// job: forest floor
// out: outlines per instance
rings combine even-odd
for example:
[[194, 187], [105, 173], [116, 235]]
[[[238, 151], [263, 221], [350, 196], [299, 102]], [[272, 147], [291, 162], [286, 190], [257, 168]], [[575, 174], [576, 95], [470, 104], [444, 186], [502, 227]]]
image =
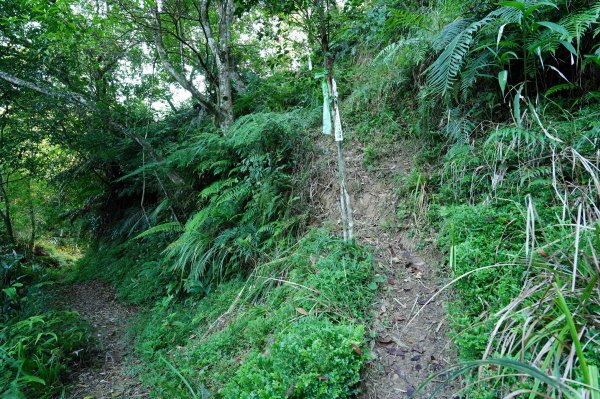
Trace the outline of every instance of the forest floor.
[[110, 285], [96, 281], [90, 281], [67, 286], [63, 295], [65, 307], [75, 310], [91, 325], [97, 342], [97, 350], [93, 353], [91, 364], [78, 370], [71, 376], [72, 384], [72, 390], [67, 397], [71, 399], [82, 399], [149, 398], [148, 389], [142, 385], [132, 371], [136, 365], [136, 360], [133, 354], [133, 346], [127, 336], [126, 331], [130, 321], [136, 312], [135, 308], [121, 304], [116, 299], [114, 290]]
[[[369, 331], [374, 338], [370, 343], [374, 359], [368, 365], [363, 378], [362, 399], [385, 399], [429, 397], [436, 385], [434, 380], [418, 395], [414, 395], [415, 391], [428, 376], [447, 367], [456, 360], [448, 331], [445, 306], [447, 297], [443, 294], [431, 299], [443, 285], [444, 277], [441, 256], [428, 244], [424, 250], [417, 250], [417, 241], [410, 236], [408, 227], [396, 216], [400, 199], [397, 193], [398, 179], [411, 171], [416, 147], [407, 142], [385, 150], [386, 154], [370, 169], [364, 166], [362, 149], [353, 143], [346, 143], [345, 156], [346, 178], [354, 212], [355, 236], [358, 242], [370, 246], [373, 250], [377, 274], [385, 278], [379, 289], [372, 311], [372, 323]], [[329, 220], [340, 227], [339, 208], [339, 187], [337, 179], [336, 146], [330, 136], [318, 140], [313, 180], [317, 186], [311, 189], [317, 220]], [[452, 398], [451, 388], [435, 394], [435, 398]]]

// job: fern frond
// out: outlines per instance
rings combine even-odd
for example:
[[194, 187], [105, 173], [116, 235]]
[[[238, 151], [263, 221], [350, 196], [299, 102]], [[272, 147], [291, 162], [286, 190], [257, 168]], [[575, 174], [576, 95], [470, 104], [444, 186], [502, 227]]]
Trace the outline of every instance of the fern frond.
[[489, 52], [485, 51], [474, 58], [469, 58], [466, 63], [464, 70], [461, 74], [461, 89], [462, 97], [466, 100], [470, 90], [481, 75], [481, 71], [493, 65], [493, 55]]
[[388, 63], [398, 56], [399, 51], [409, 45], [419, 43], [420, 40], [417, 38], [412, 38], [408, 39], [402, 39], [387, 46], [382, 50], [377, 55], [374, 60], [376, 62]]
[[139, 234], [134, 238], [135, 240], [139, 239], [155, 234], [162, 232], [177, 232], [182, 231], [182, 227], [180, 223], [176, 221], [172, 222], [169, 222], [157, 225], [150, 228]]
[[595, 1], [590, 7], [578, 12], [570, 14], [564, 18], [559, 23], [559, 25], [565, 28], [569, 33], [569, 38], [563, 38], [570, 42], [573, 40], [580, 40], [581, 38], [593, 25], [598, 23], [600, 19], [600, 1]]
[[461, 110], [457, 109], [452, 109], [448, 111], [448, 116], [447, 121], [442, 131], [457, 145], [465, 145], [469, 143], [469, 139], [474, 130], [475, 130], [476, 124], [468, 119], [467, 117], [462, 114]]
[[474, 42], [474, 35], [479, 29], [496, 21], [506, 24], [520, 21], [522, 14], [520, 10], [510, 7], [502, 7], [492, 12], [482, 19], [478, 21], [472, 22], [465, 27], [465, 22], [455, 22], [442, 32], [436, 41], [436, 48], [441, 48], [443, 45], [445, 48], [439, 56], [424, 72], [427, 78], [427, 88], [430, 93], [439, 93], [443, 96], [450, 90], [457, 79], [470, 49]]
[[392, 10], [392, 15], [386, 22], [386, 28], [389, 30], [396, 30], [405, 28], [409, 29], [422, 28], [427, 28], [430, 22], [430, 18], [427, 14], [423, 13], [412, 12], [408, 10], [402, 9]]
[[471, 19], [460, 18], [444, 27], [440, 33], [433, 42], [432, 46], [435, 51], [440, 51], [444, 49], [458, 36], [468, 27], [475, 21]]
[[238, 178], [228, 178], [230, 179], [220, 180], [213, 183], [201, 191], [199, 195], [200, 199], [207, 199], [217, 194], [222, 194], [224, 190], [239, 182]]
[[127, 174], [115, 180], [115, 182], [121, 182], [131, 178], [139, 175], [147, 171], [154, 171], [161, 167], [164, 167], [164, 164], [157, 162], [149, 162]]
[[252, 186], [247, 182], [243, 182], [224, 191], [219, 197], [215, 199], [215, 205], [222, 205], [228, 202], [235, 202], [240, 201], [246, 198], [251, 195], [252, 191]]

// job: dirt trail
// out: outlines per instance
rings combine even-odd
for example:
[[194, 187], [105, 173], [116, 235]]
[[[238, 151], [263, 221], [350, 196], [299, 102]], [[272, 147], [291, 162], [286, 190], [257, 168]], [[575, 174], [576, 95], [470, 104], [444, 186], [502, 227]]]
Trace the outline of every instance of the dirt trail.
[[[362, 398], [375, 399], [428, 397], [435, 384], [430, 384], [422, 394], [414, 395], [415, 389], [433, 372], [442, 370], [456, 360], [448, 337], [443, 294], [424, 307], [426, 303], [441, 286], [440, 257], [433, 252], [417, 251], [413, 240], [407, 236], [405, 227], [397, 226], [396, 210], [400, 203], [392, 180], [409, 172], [412, 166], [414, 152], [411, 145], [398, 145], [386, 155], [385, 159], [370, 171], [363, 166], [362, 153], [356, 145], [347, 145], [345, 157], [347, 181], [354, 211], [355, 227], [355, 236], [360, 243], [370, 245], [374, 250], [378, 273], [387, 279], [382, 283], [374, 305], [372, 331], [377, 337], [370, 343], [375, 358], [368, 366], [363, 381]], [[313, 187], [313, 200], [318, 220], [331, 220], [339, 227], [339, 195], [335, 145], [329, 140], [319, 140], [314, 180], [320, 187]], [[434, 396], [437, 398], [452, 398], [451, 389], [446, 389]], [[420, 314], [408, 325], [409, 320], [420, 310]]]
[[128, 356], [133, 352], [131, 343], [127, 342], [125, 330], [135, 310], [118, 302], [115, 297], [114, 289], [107, 284], [95, 281], [68, 286], [65, 290], [64, 297], [66, 301], [65, 306], [79, 312], [82, 318], [92, 325], [94, 334], [98, 341], [98, 351], [94, 353], [91, 365], [75, 372], [72, 377], [73, 383], [73, 388], [67, 397], [71, 399], [80, 399], [149, 398], [148, 391], [131, 371], [131, 366], [135, 365], [134, 360]]

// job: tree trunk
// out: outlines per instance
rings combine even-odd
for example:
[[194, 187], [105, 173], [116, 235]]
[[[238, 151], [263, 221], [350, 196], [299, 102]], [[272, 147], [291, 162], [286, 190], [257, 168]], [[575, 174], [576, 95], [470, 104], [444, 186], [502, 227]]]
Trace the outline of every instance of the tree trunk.
[[231, 53], [230, 44], [231, 38], [230, 31], [233, 20], [234, 8], [234, 4], [233, 0], [221, 0], [218, 5], [218, 44], [215, 38], [209, 19], [208, 0], [202, 0], [201, 11], [201, 20], [208, 44], [213, 56], [217, 70], [218, 80], [218, 93], [219, 125], [224, 134], [233, 121], [233, 115], [232, 76], [234, 72], [231, 68]]
[[231, 78], [234, 73], [232, 69], [230, 41], [231, 43], [231, 36], [230, 31], [233, 20], [234, 4], [234, 0], [225, 0], [220, 4], [219, 29], [220, 62], [218, 63], [219, 77], [220, 105], [223, 116], [223, 120], [221, 126], [224, 131], [233, 123], [233, 97], [232, 82]]
[[28, 198], [29, 212], [31, 229], [29, 242], [27, 250], [30, 257], [33, 253], [35, 244], [36, 235], [36, 231], [35, 210], [33, 200], [31, 182], [31, 177], [28, 181]]
[[219, 70], [219, 105], [221, 116], [220, 115], [219, 125], [222, 131], [225, 132], [233, 122], [233, 103], [232, 94], [231, 75], [229, 69]]
[[[0, 173], [0, 193], [3, 199], [5, 207], [4, 213], [1, 209], [0, 211], [0, 215], [3, 219], [6, 230], [7, 236], [10, 243], [14, 246], [16, 246], [16, 241], [12, 224], [10, 209], [10, 204], [9, 199], [3, 178], [3, 177]], [[7, 180], [8, 183], [8, 177]]]

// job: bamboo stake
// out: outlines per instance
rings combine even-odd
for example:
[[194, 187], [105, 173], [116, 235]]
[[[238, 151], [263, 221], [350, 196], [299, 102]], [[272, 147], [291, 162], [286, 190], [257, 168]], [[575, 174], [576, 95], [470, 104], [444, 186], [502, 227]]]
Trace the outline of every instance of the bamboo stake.
[[338, 159], [338, 178], [340, 190], [340, 211], [343, 228], [344, 241], [350, 241], [354, 238], [353, 229], [354, 225], [353, 220], [353, 210], [351, 204], [351, 200], [346, 186], [345, 167], [343, 144], [343, 133], [341, 123], [341, 119], [338, 100], [337, 84], [330, 74], [327, 79], [330, 92], [332, 113], [334, 121], [334, 135], [337, 147]]
[[[343, 134], [339, 106], [337, 85], [333, 76], [333, 57], [330, 51], [329, 42], [329, 34], [327, 13], [329, 12], [329, 1], [322, 0], [319, 5], [320, 28], [321, 32], [321, 49], [324, 55], [324, 61], [325, 77], [329, 91], [331, 116], [334, 123], [334, 135], [337, 146], [338, 158], [338, 177], [340, 189], [340, 214], [343, 227], [343, 235], [345, 241], [350, 241], [354, 239], [353, 229], [354, 225], [353, 220], [353, 212], [351, 204], [351, 199], [346, 186], [345, 169], [343, 147]], [[328, 131], [324, 124], [324, 132]], [[324, 112], [324, 120], [327, 118]], [[326, 96], [323, 101], [327, 102]]]

